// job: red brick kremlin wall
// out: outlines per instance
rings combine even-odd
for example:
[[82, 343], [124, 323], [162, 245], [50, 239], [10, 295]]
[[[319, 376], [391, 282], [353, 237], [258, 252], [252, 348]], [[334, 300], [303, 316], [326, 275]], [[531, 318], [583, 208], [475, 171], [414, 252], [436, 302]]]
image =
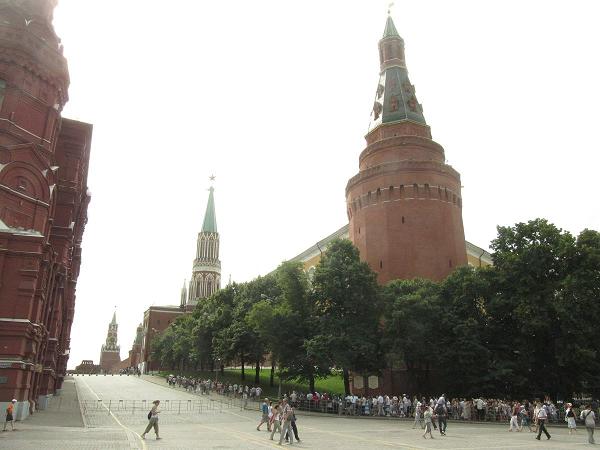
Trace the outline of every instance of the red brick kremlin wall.
[[68, 99], [69, 75], [61, 44], [52, 27], [52, 14], [56, 0], [0, 0], [0, 139], [0, 407], [13, 398], [18, 400], [16, 415], [19, 420], [37, 409], [44, 408], [48, 398], [61, 388], [69, 356], [70, 335], [75, 303], [75, 292], [81, 258], [81, 245], [90, 197], [87, 188], [87, 178], [92, 132], [92, 125], [61, 118], [60, 112]]

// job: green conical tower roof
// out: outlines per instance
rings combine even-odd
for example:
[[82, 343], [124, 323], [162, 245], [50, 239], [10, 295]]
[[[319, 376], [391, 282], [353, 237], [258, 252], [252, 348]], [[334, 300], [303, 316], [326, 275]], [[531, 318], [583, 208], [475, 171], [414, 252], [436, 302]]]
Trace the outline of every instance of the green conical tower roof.
[[400, 37], [400, 36], [396, 28], [392, 18], [391, 15], [388, 15], [384, 31], [383, 38], [394, 37]]
[[117, 324], [116, 319], [116, 310], [113, 314], [113, 319], [112, 317], [111, 325], [115, 325]]
[[380, 65], [381, 70], [369, 126], [369, 132], [383, 124], [404, 121], [410, 121], [419, 124], [426, 125], [421, 104], [417, 100], [414, 86], [410, 82], [406, 66], [404, 50], [404, 42], [398, 33], [391, 15], [388, 15], [382, 39], [379, 41]]
[[202, 232], [210, 232], [217, 233], [217, 225], [216, 218], [213, 191], [214, 193], [214, 187], [210, 187], [209, 191], [210, 191], [202, 228]]

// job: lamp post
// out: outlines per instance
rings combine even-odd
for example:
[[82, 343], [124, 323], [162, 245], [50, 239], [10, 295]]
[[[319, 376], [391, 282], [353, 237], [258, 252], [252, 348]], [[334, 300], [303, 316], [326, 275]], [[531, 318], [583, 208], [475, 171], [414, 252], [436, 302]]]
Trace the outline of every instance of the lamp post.
[[281, 367], [279, 363], [279, 368], [278, 381], [279, 379], [278, 388], [278, 399], [279, 399], [283, 398], [281, 396], [282, 383], [281, 378]]
[[218, 381], [218, 373], [221, 359], [219, 358], [216, 359], [215, 372], [215, 388]]

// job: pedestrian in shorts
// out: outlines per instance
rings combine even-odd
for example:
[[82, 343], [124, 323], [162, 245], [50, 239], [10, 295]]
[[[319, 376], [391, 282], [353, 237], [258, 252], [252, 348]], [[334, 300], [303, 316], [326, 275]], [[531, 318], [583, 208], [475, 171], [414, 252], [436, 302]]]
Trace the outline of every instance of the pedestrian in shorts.
[[3, 431], [6, 431], [7, 425], [10, 421], [11, 426], [11, 430], [14, 431], [14, 408], [17, 401], [18, 400], [14, 399], [8, 405], [6, 409], [6, 420], [4, 426]]
[[256, 428], [258, 432], [259, 431], [262, 424], [265, 423], [267, 424], [268, 431], [272, 431], [270, 430], [269, 415], [269, 399], [265, 398], [263, 403], [261, 405], [261, 411], [262, 415], [261, 420], [257, 426]]

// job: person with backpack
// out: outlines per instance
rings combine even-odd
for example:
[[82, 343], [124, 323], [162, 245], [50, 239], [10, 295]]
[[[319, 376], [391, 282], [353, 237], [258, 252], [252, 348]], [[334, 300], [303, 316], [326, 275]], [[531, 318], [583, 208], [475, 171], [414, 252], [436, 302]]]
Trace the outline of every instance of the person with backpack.
[[447, 419], [447, 408], [445, 403], [440, 403], [438, 402], [436, 406], [435, 412], [437, 416], [438, 423], [438, 427], [440, 432], [440, 435], [444, 436], [446, 435]]
[[[301, 442], [298, 434], [298, 430], [296, 424], [295, 408], [292, 405], [291, 410], [292, 410], [291, 421], [291, 428], [293, 432], [295, 438], [297, 442]], [[290, 432], [288, 431], [286, 435], [286, 443], [289, 439], [289, 436], [288, 436]]]
[[156, 435], [156, 440], [160, 440], [159, 434], [158, 417], [160, 410], [158, 409], [160, 402], [159, 400], [154, 400], [152, 408], [148, 414], [148, 418], [149, 422], [144, 432], [142, 433], [141, 438], [145, 440], [145, 436], [153, 427]]
[[595, 444], [594, 437], [595, 421], [596, 417], [591, 404], [588, 404], [582, 412], [581, 411], [580, 418], [583, 422], [584, 420], [585, 425], [588, 435], [588, 442], [591, 444]]

